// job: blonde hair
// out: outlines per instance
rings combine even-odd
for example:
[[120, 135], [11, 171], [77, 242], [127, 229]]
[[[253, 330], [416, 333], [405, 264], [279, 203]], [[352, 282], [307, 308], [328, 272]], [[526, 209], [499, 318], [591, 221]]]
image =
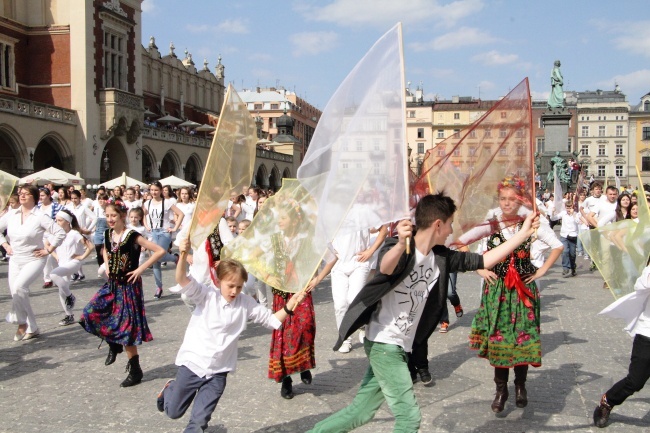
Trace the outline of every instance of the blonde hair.
[[235, 260], [231, 259], [222, 259], [216, 269], [217, 277], [220, 281], [224, 279], [230, 275], [236, 275], [240, 276], [245, 283], [248, 279], [248, 274], [243, 265], [239, 262]]

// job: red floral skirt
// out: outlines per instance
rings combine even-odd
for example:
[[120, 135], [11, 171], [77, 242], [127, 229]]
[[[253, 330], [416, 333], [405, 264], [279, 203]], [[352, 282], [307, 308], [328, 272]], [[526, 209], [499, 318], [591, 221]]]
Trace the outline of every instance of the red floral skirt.
[[[273, 331], [271, 343], [269, 363], [268, 377], [280, 383], [283, 378], [289, 375], [313, 369], [315, 365], [315, 316], [312, 295], [308, 294], [300, 305], [294, 310], [294, 314], [286, 319], [280, 329]], [[288, 293], [281, 295], [274, 290], [272, 311], [276, 312], [282, 309], [292, 294]]]

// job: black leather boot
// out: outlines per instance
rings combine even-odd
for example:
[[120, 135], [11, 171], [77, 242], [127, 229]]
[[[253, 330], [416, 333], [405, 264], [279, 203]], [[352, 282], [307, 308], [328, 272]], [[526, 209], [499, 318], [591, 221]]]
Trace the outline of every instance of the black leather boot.
[[283, 398], [288, 399], [292, 399], [294, 396], [292, 389], [292, 380], [290, 376], [287, 376], [282, 380], [281, 395]]
[[305, 371], [300, 373], [301, 381], [305, 384], [311, 384], [312, 382], [312, 375], [309, 369]]
[[516, 399], [516, 405], [518, 408], [522, 408], [526, 407], [528, 403], [527, 392], [525, 384], [527, 377], [528, 365], [524, 366], [519, 366], [514, 368], [515, 375], [515, 379], [514, 381], [515, 385]]
[[503, 411], [505, 406], [505, 402], [507, 401], [509, 395], [508, 392], [507, 382], [495, 378], [496, 388], [496, 394], [491, 406], [492, 412], [499, 413]]
[[108, 344], [109, 346], [109, 350], [105, 363], [106, 366], [113, 364], [116, 360], [116, 358], [118, 354], [123, 352], [123, 346], [119, 344], [109, 342]]
[[128, 387], [136, 385], [140, 383], [143, 377], [143, 372], [139, 364], [139, 355], [134, 355], [128, 362], [125, 371], [129, 373], [127, 377], [120, 385], [122, 387]]

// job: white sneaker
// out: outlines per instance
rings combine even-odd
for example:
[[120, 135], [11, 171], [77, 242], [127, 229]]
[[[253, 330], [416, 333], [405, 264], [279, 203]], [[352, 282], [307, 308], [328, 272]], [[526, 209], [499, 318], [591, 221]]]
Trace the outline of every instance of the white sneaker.
[[360, 329], [358, 334], [359, 340], [361, 344], [364, 344], [365, 336], [365, 331], [364, 329]]
[[344, 341], [342, 345], [339, 349], [338, 351], [341, 353], [349, 353], [351, 350], [351, 346], [352, 348], [351, 342], [346, 340], [347, 341]]

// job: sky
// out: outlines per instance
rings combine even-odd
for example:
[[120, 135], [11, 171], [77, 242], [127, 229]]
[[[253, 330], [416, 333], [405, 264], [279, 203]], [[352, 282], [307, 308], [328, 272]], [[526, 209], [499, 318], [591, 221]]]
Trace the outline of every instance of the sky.
[[565, 91], [612, 90], [617, 83], [632, 106], [638, 104], [642, 96], [650, 92], [650, 26], [646, 0], [573, 0], [548, 0], [537, 2], [513, 0], [297, 0], [293, 1], [243, 0], [234, 1], [196, 0], [181, 2], [169, 0], [143, 0], [142, 44], [146, 47], [152, 35], [162, 55], [168, 54], [171, 41], [180, 59], [187, 48], [199, 70], [205, 58], [213, 71], [220, 54], [224, 65], [226, 83], [232, 83], [236, 90], [283, 86], [322, 110], [345, 77], [379, 38], [400, 20], [403, 26], [405, 77], [412, 91], [421, 84], [427, 100], [466, 96], [484, 99], [498, 99], [528, 76], [533, 99], [547, 99], [550, 89], [550, 74], [555, 60], [561, 60]]

